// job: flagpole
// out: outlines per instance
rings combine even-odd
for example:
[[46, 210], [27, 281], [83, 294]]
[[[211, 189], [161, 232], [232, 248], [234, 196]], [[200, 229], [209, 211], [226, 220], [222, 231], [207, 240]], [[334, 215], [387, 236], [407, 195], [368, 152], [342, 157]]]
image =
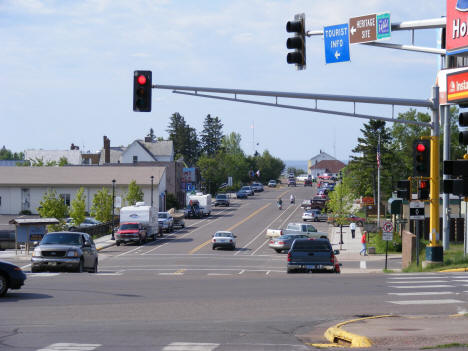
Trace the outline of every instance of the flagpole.
[[378, 138], [377, 155], [378, 179], [377, 202], [377, 227], [380, 228], [380, 162], [380, 134], [379, 132]]

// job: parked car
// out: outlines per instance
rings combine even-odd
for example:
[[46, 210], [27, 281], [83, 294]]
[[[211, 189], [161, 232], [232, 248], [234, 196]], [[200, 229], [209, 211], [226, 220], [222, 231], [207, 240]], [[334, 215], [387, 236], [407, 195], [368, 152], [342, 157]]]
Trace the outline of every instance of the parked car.
[[227, 194], [219, 194], [217, 195], [216, 196], [214, 206], [224, 206], [229, 207], [230, 205], [229, 196], [228, 198]]
[[268, 187], [276, 187], [277, 183], [276, 180], [270, 180], [268, 183]]
[[121, 222], [117, 231], [115, 237], [116, 246], [120, 246], [121, 243], [126, 243], [133, 242], [141, 245], [146, 242], [147, 238], [147, 231], [142, 223], [134, 222]]
[[287, 263], [287, 273], [291, 273], [299, 271], [310, 272], [308, 271], [323, 270], [327, 269], [339, 274], [341, 272], [340, 265], [336, 257], [339, 253], [339, 250], [333, 250], [331, 245], [328, 239], [296, 239], [288, 252]]
[[290, 178], [288, 181], [288, 187], [292, 186], [296, 187], [296, 180], [294, 178]]
[[218, 247], [224, 248], [228, 248], [232, 250], [235, 250], [236, 244], [236, 239], [235, 241], [236, 236], [231, 233], [233, 232], [225, 231], [218, 231], [213, 235], [212, 242], [212, 249], [214, 250]]
[[86, 217], [84, 221], [78, 226], [76, 226], [73, 222], [73, 218], [67, 218], [66, 223], [67, 226], [70, 230], [78, 228], [85, 228], [93, 226], [102, 224], [103, 223], [91, 217]]
[[247, 191], [240, 189], [242, 190], [240, 190], [236, 193], [236, 197], [239, 199], [245, 199], [243, 198], [247, 199], [248, 197], [248, 192], [245, 192]]
[[272, 238], [269, 242], [269, 247], [273, 249], [278, 253], [280, 253], [285, 250], [289, 250], [294, 240], [302, 238], [308, 238], [308, 236], [302, 234], [296, 235], [290, 235], [286, 234], [276, 238]]
[[0, 261], [0, 297], [5, 296], [8, 289], [19, 289], [23, 286], [25, 281], [27, 278], [25, 274], [21, 269], [21, 268], [11, 263], [4, 261]]
[[[357, 226], [363, 226], [365, 219], [361, 217], [355, 216], [354, 214], [350, 214], [345, 218], [345, 222], [348, 223], [354, 222]], [[332, 214], [327, 218], [328, 223], [333, 223], [331, 224], [336, 225], [336, 216], [333, 214]]]
[[264, 190], [263, 185], [261, 183], [255, 182], [251, 184], [252, 189], [253, 187], [254, 192], [263, 192]]
[[307, 186], [311, 186], [312, 188], [313, 183], [311, 178], [308, 178], [304, 180], [304, 187]]
[[77, 272], [83, 272], [85, 269], [92, 273], [97, 273], [98, 267], [98, 252], [90, 235], [78, 232], [52, 232], [45, 235], [37, 247], [35, 247], [31, 260], [31, 270], [33, 273], [43, 270], [51, 270], [62, 269], [71, 270]]
[[312, 221], [316, 222], [323, 221], [327, 221], [328, 219], [328, 214], [324, 213], [323, 213], [318, 209], [309, 209], [305, 211], [302, 216], [303, 221]]
[[248, 196], [252, 196], [254, 195], [254, 191], [252, 187], [250, 186], [244, 186], [239, 190], [242, 190], [246, 192], [247, 192]]
[[167, 212], [158, 212], [158, 221], [163, 231], [170, 232], [174, 231], [173, 230], [173, 217]]

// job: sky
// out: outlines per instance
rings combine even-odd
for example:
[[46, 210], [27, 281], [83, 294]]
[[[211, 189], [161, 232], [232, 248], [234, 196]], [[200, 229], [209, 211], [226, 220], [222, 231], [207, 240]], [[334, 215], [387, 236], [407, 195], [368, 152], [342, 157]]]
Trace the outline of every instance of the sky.
[[[0, 0], [0, 85], [0, 145], [17, 152], [27, 149], [66, 150], [73, 143], [85, 151], [95, 152], [102, 148], [104, 135], [110, 138], [112, 146], [128, 145], [136, 139], [141, 139], [153, 128], [156, 136], [167, 138], [168, 117], [178, 111], [189, 125], [202, 132], [205, 115], [218, 116], [224, 125], [223, 133], [241, 133], [243, 150], [248, 154], [266, 151], [284, 160], [308, 160], [322, 150], [341, 160], [348, 160], [367, 120], [179, 95], [168, 90], [152, 89], [152, 113], [137, 113], [132, 110], [133, 74], [134, 70], [152, 70], [154, 84], [384, 97], [428, 99], [439, 67], [438, 55], [371, 47], [358, 44], [351, 45], [351, 62], [325, 64], [324, 42], [320, 35], [307, 38], [307, 69], [299, 71], [286, 63], [286, 41], [290, 34], [285, 31], [286, 23], [298, 13], [306, 13], [306, 30], [321, 30], [325, 26], [346, 23], [349, 18], [374, 13], [390, 12], [392, 22], [437, 18], [445, 15], [445, 1], [439, 0], [206, 0]], [[437, 47], [438, 30], [432, 29], [415, 31], [415, 45]], [[366, 106], [358, 104], [355, 112], [392, 117], [392, 108], [387, 106]], [[412, 34], [408, 31], [393, 32], [388, 42], [410, 44]], [[352, 112], [353, 104], [319, 103], [319, 108], [332, 108]], [[314, 101], [280, 99], [279, 103], [295, 103], [302, 106], [316, 106]], [[395, 113], [408, 111], [408, 107], [395, 107]], [[258, 98], [263, 101], [274, 102], [274, 98]]]

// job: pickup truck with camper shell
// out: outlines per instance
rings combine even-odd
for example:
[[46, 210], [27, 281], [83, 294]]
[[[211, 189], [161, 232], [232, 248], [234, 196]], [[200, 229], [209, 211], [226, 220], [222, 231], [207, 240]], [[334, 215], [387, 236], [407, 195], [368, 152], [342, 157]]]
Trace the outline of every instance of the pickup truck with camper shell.
[[144, 204], [144, 202], [138, 202], [133, 206], [128, 206], [120, 208], [120, 225], [116, 237], [116, 245], [120, 245], [120, 243], [135, 241], [136, 242], [141, 243], [150, 238], [155, 241], [157, 236], [162, 234], [159, 229], [157, 212], [155, 208]]
[[291, 247], [288, 252], [287, 261], [287, 273], [292, 273], [301, 271], [305, 272], [321, 270], [330, 270], [331, 272], [340, 273], [341, 271], [341, 265], [335, 256], [339, 254], [339, 250], [333, 250], [331, 245], [328, 239], [312, 239], [295, 239]]
[[199, 192], [195, 194], [187, 194], [187, 199], [186, 203], [189, 204], [191, 200], [192, 201], [196, 200], [199, 204], [199, 206], [203, 211], [203, 215], [208, 217], [211, 213], [212, 205], [212, 199], [211, 194], [204, 194], [200, 192]]

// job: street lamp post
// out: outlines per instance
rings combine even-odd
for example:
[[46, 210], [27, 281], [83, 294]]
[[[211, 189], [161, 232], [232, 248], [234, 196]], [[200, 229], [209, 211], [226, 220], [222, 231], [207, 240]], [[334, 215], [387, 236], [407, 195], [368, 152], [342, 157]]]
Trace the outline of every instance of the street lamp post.
[[111, 240], [115, 240], [114, 231], [114, 215], [115, 197], [115, 184], [116, 180], [114, 178], [112, 181], [112, 233]]
[[153, 207], [153, 186], [154, 176], [149, 177], [151, 178], [151, 207]]

